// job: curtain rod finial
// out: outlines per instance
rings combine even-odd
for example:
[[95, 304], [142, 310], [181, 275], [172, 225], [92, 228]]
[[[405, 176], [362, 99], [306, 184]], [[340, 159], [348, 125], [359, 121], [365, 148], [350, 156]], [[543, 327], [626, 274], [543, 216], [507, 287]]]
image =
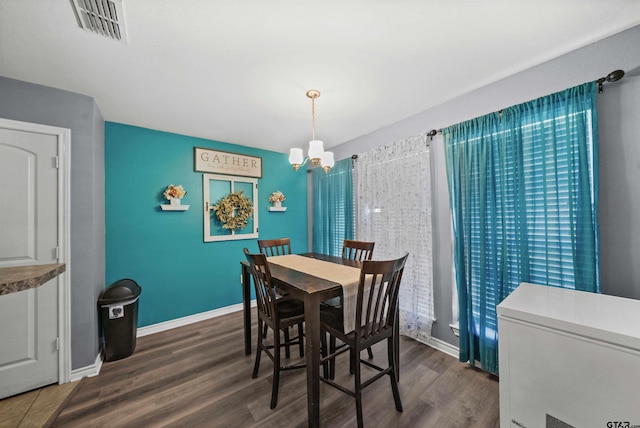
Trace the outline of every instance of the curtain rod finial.
[[607, 75], [606, 80], [608, 82], [614, 82], [619, 80], [623, 78], [625, 74], [626, 73], [622, 70], [616, 70]]
[[615, 82], [620, 80], [624, 77], [625, 73], [623, 70], [615, 70], [607, 75], [606, 77], [602, 77], [597, 80], [596, 82], [598, 86], [598, 93], [602, 93], [603, 91], [603, 83], [608, 82]]

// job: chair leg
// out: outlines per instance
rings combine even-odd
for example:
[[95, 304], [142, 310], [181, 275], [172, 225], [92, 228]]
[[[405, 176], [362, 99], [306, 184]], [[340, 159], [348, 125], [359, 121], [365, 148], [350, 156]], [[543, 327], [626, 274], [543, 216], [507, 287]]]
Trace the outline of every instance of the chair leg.
[[[258, 340], [256, 352], [256, 356], [252, 378], [256, 378], [258, 374], [260, 362], [261, 353], [263, 349], [263, 343], [262, 345], [263, 339], [262, 334], [258, 334]], [[259, 333], [262, 329], [262, 320], [258, 319]], [[264, 327], [267, 327], [266, 323]]]
[[[320, 335], [321, 355], [322, 358], [326, 358], [328, 354], [327, 341], [326, 336], [328, 333], [321, 331]], [[324, 361], [322, 364], [324, 379], [331, 379], [330, 375], [329, 366], [329, 361]]]
[[289, 345], [290, 340], [289, 331], [289, 327], [287, 327], [283, 329], [284, 333], [284, 337], [285, 343], [284, 342], [285, 348], [285, 354], [286, 358], [289, 358], [290, 356], [290, 343]]
[[357, 419], [357, 424], [358, 428], [363, 428], [362, 396], [361, 379], [360, 352], [349, 352], [352, 356], [350, 360], [353, 362], [354, 368], [354, 387], [356, 405]]
[[368, 354], [368, 358], [371, 359], [373, 359], [373, 355], [371, 347], [368, 347], [367, 350]]
[[395, 351], [394, 352], [394, 358], [395, 366], [394, 366], [396, 373], [396, 381], [399, 382], [400, 378], [399, 355], [399, 336], [400, 338], [399, 331], [399, 311], [396, 311], [396, 317], [394, 325], [394, 333], [393, 335]]
[[304, 338], [303, 331], [303, 324], [299, 322], [298, 327], [298, 333], [299, 349], [300, 357], [304, 357], [304, 343], [303, 336]]
[[396, 356], [396, 348], [395, 339], [392, 337], [387, 340], [388, 354], [389, 364], [392, 369], [390, 374], [389, 373], [391, 384], [395, 405], [397, 411], [402, 412], [403, 409], [399, 392], [397, 376], [396, 369], [397, 365]]
[[[349, 353], [350, 355], [349, 362], [349, 366], [350, 374], [354, 374], [355, 370], [355, 356], [356, 354], [353, 349], [350, 349]], [[358, 360], [360, 358], [358, 353]]]
[[280, 366], [281, 366], [280, 357], [280, 336], [278, 331], [277, 334], [274, 334], [274, 343], [273, 354], [274, 358], [273, 363], [273, 373], [272, 390], [272, 394], [270, 408], [273, 409], [277, 406], [277, 400], [279, 384]]
[[[335, 370], [336, 364], [335, 357], [330, 360], [329, 361], [329, 379], [335, 379]], [[329, 347], [329, 354], [332, 354], [336, 349], [336, 340], [335, 336], [331, 335], [329, 335], [330, 342]]]

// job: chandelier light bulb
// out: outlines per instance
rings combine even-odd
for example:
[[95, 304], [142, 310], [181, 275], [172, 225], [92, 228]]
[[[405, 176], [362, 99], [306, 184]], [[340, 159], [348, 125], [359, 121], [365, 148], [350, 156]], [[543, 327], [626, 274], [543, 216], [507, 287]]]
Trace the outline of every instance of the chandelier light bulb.
[[304, 161], [303, 153], [302, 149], [298, 148], [292, 148], [290, 149], [289, 160], [290, 164], [292, 165], [295, 171], [297, 171], [303, 163]]
[[332, 152], [324, 152], [321, 159], [321, 164], [326, 174], [327, 173], [328, 173], [333, 166], [335, 165], [334, 156]]
[[314, 166], [318, 166], [324, 152], [323, 147], [323, 142], [319, 140], [313, 140], [309, 142], [309, 146], [308, 155], [312, 162]]

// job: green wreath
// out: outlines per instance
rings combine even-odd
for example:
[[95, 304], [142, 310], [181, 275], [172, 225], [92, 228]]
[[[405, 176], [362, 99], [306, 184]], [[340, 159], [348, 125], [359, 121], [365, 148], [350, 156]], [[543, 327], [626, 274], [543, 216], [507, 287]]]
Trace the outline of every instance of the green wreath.
[[221, 222], [224, 229], [235, 230], [241, 230], [247, 226], [249, 218], [251, 218], [253, 214], [253, 206], [251, 201], [244, 195], [242, 190], [231, 193], [217, 202], [217, 204], [212, 207], [219, 221]]

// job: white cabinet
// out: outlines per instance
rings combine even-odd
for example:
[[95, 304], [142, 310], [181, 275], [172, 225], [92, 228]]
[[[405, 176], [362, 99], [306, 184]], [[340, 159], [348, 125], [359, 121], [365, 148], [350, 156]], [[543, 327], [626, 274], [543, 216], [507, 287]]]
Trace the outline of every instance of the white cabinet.
[[501, 427], [628, 427], [640, 424], [640, 301], [604, 295], [523, 283], [498, 306], [500, 381], [500, 411]]

